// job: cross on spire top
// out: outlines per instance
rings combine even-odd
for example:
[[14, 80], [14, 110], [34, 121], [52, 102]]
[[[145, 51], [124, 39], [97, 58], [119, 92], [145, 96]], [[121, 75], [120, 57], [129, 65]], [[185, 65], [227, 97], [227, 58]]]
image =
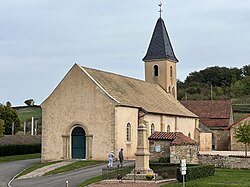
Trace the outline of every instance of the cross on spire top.
[[161, 7], [162, 5], [161, 1], [158, 5], [160, 8], [160, 10], [158, 12], [160, 13], [160, 17], [161, 19], [161, 14], [163, 11]]

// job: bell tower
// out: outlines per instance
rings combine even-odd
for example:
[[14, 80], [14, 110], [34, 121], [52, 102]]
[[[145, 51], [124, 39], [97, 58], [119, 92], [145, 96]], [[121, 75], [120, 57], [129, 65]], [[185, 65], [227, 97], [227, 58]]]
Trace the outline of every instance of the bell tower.
[[[176, 69], [176, 65], [178, 61], [176, 57], [168, 35], [166, 27], [162, 18], [161, 19], [161, 14], [162, 10], [160, 8], [160, 15], [155, 26], [153, 33], [147, 52], [145, 56], [142, 60], [144, 61], [145, 67], [145, 81], [148, 82], [158, 84], [167, 92], [171, 94], [177, 99], [177, 92]], [[161, 7], [161, 3], [159, 6]]]

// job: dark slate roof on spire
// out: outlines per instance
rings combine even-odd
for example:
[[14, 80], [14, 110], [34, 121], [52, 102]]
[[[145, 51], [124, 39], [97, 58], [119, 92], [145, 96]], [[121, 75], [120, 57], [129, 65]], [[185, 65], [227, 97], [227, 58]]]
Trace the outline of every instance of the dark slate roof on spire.
[[162, 18], [159, 18], [157, 21], [152, 37], [149, 45], [148, 50], [144, 58], [143, 57], [143, 61], [159, 59], [169, 59], [178, 62], [178, 60], [175, 55], [169, 38], [166, 27]]

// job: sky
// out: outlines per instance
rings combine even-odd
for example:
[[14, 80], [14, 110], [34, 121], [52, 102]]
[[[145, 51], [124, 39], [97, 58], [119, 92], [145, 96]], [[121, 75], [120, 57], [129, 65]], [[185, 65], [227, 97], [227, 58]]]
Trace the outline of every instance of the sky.
[[[24, 101], [31, 98], [35, 100], [35, 104], [40, 104], [48, 97], [72, 66], [76, 63], [80, 65], [115, 73], [140, 79], [144, 79], [144, 64], [142, 59], [146, 53], [156, 22], [159, 17], [159, 1], [153, 0], [136, 0], [132, 1], [112, 0], [99, 1], [87, 0], [74, 0], [70, 1], [62, 0], [0, 0], [0, 103], [5, 104], [8, 100], [15, 106], [25, 105]], [[162, 2], [162, 16], [168, 31], [175, 54], [179, 61], [177, 65], [177, 78], [183, 81], [190, 72], [197, 71], [214, 66], [236, 67], [240, 68], [250, 63], [250, 23], [250, 0], [242, 0], [238, 1], [232, 0], [169, 0]]]

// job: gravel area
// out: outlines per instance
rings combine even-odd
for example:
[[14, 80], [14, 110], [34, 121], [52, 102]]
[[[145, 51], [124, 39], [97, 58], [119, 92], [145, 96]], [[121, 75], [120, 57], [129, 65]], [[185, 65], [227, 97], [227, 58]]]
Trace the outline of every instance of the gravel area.
[[161, 186], [159, 184], [151, 183], [105, 183], [107, 184], [103, 183], [98, 183], [94, 184], [88, 186], [90, 187], [107, 187], [105, 186], [112, 187], [146, 187], [148, 186], [153, 187], [157, 187]]
[[161, 183], [156, 183], [152, 181], [139, 181], [135, 182], [126, 180], [123, 180], [122, 182], [114, 180], [115, 181], [103, 181], [89, 185], [89, 187], [117, 187], [115, 186], [122, 187], [148, 187], [146, 186], [155, 187], [159, 187], [163, 185], [164, 184], [171, 183], [177, 181], [174, 179], [169, 179], [167, 180], [159, 182]]

